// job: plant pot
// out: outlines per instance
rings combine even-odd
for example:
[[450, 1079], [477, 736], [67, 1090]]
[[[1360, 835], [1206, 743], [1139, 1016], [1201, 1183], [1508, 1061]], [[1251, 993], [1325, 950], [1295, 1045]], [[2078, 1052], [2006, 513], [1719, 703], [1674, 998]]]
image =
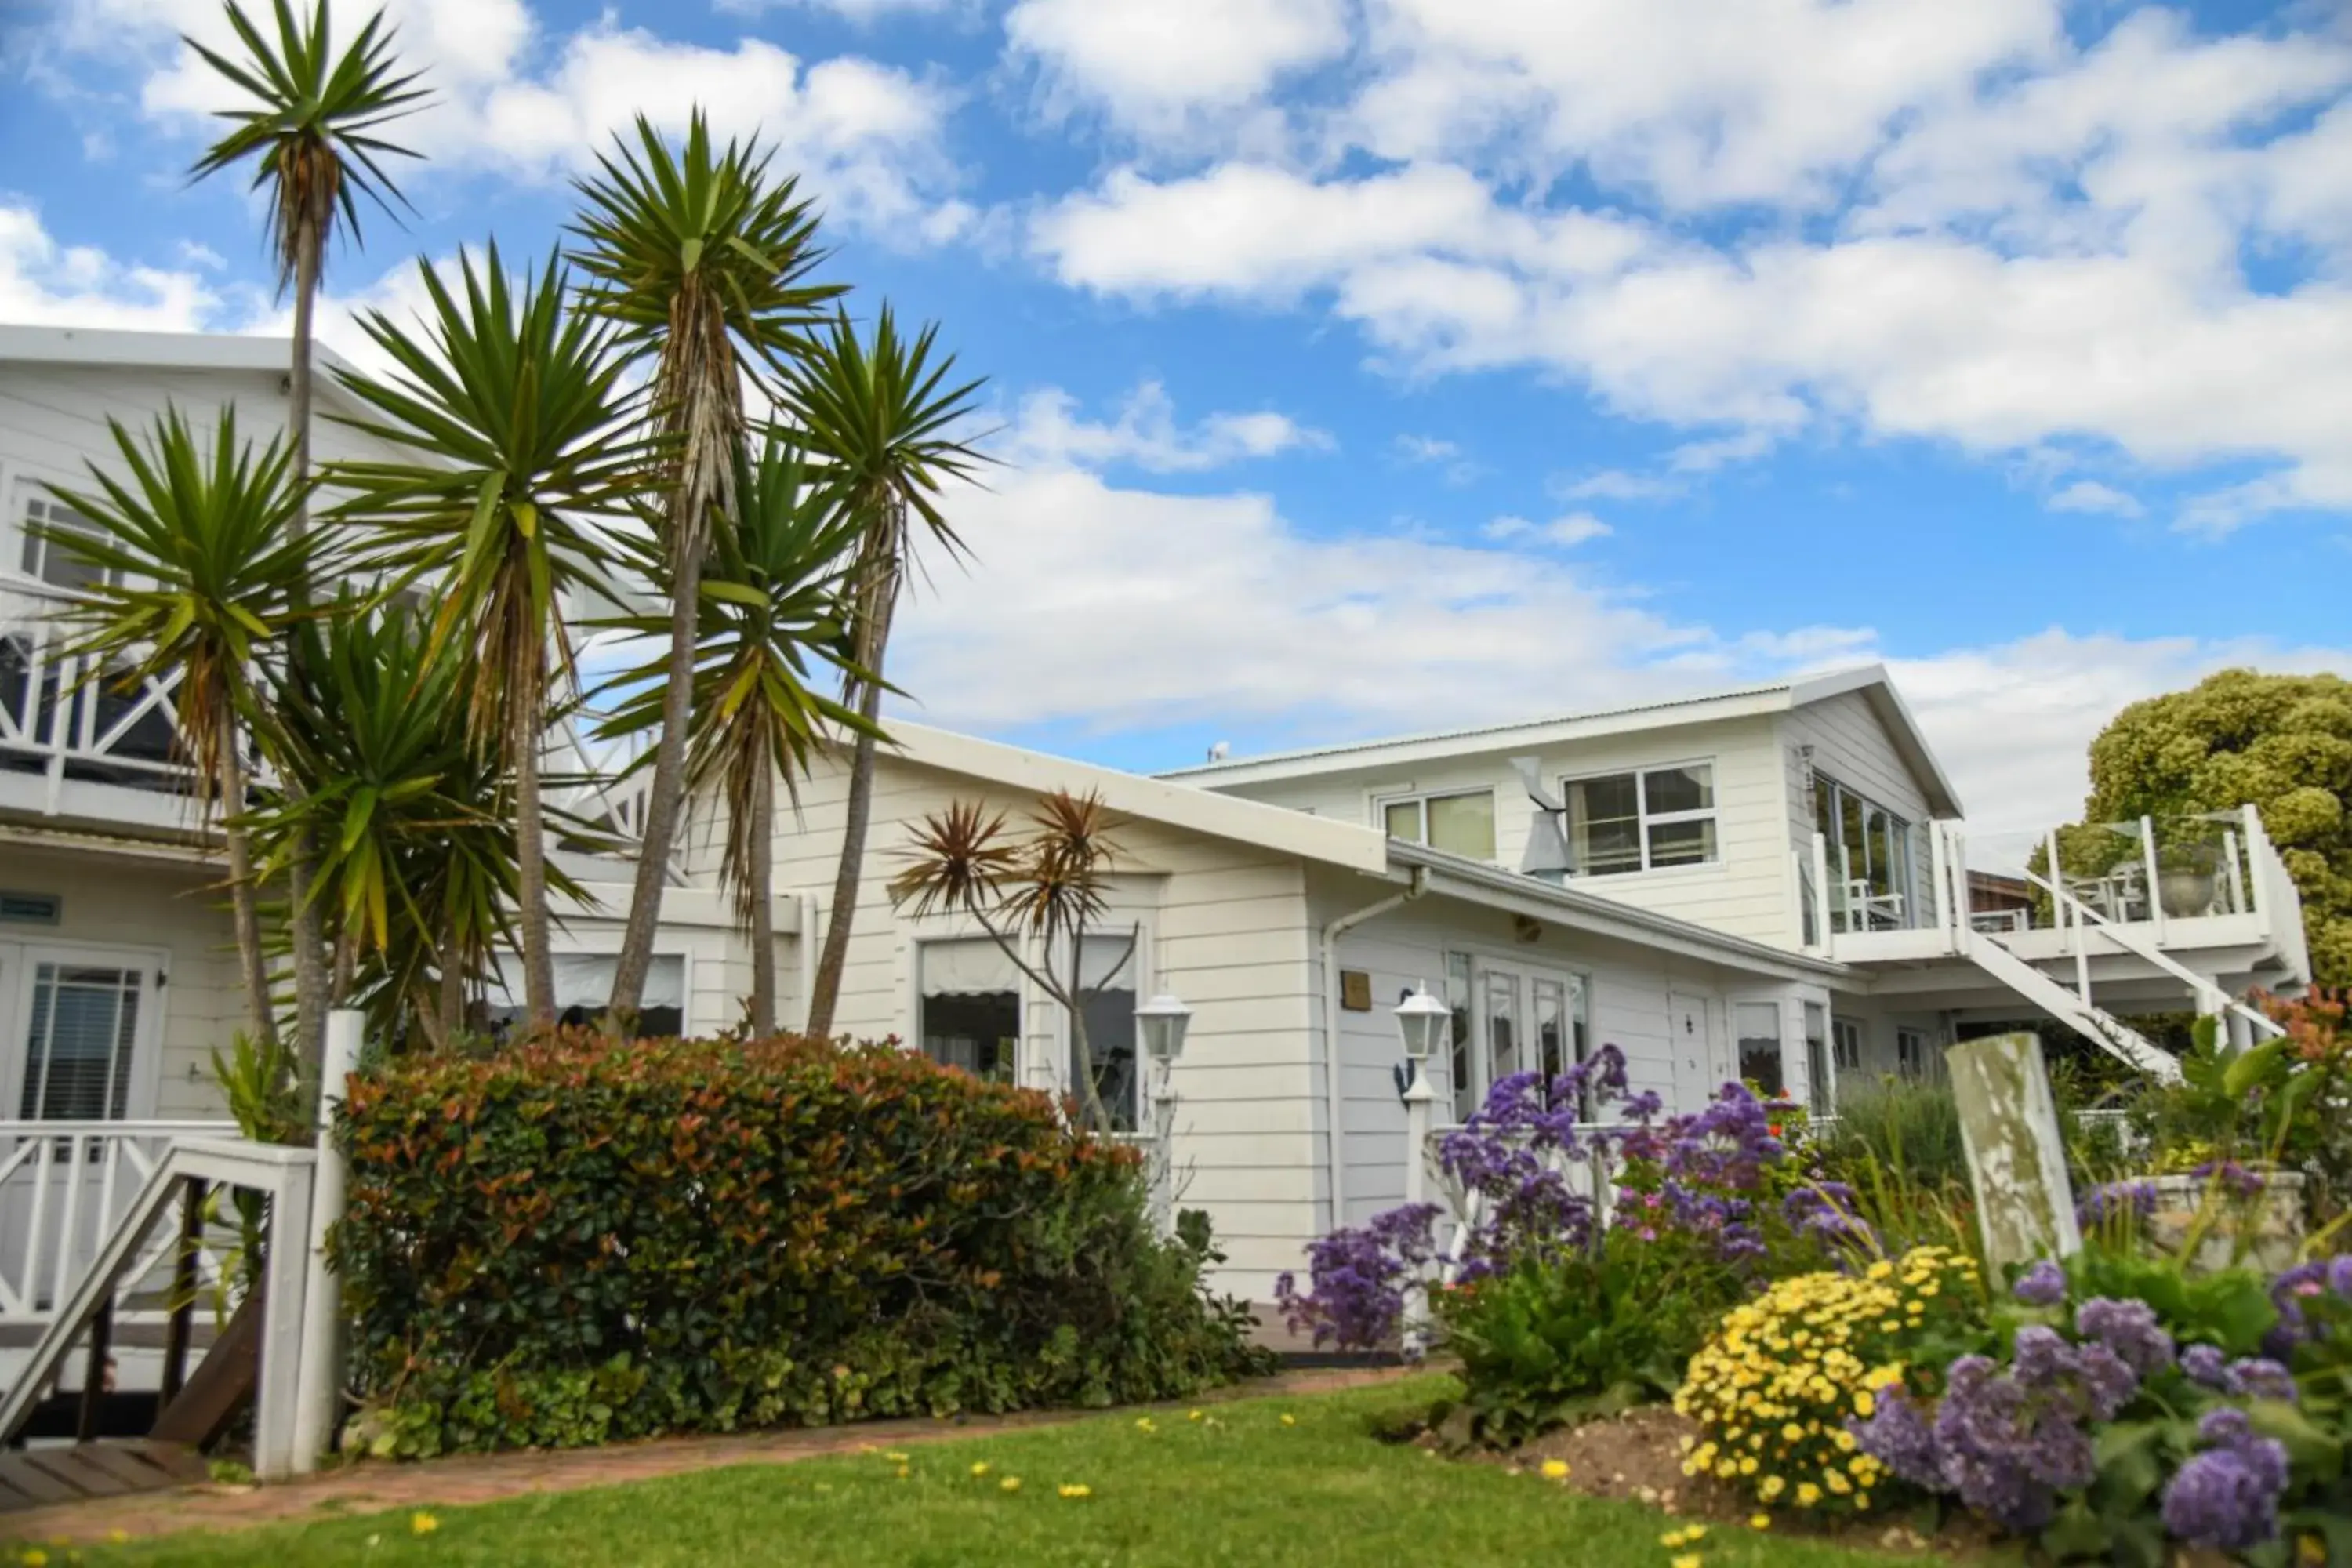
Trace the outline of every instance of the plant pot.
[[2158, 879], [2158, 895], [2164, 914], [2170, 918], [2194, 918], [2207, 914], [2213, 905], [2217, 878], [2209, 870], [2180, 868], [2161, 870]]
[[[2160, 1250], [2178, 1255], [2202, 1219], [2205, 1230], [2194, 1257], [2183, 1260], [2189, 1271], [2208, 1274], [2238, 1263], [2273, 1275], [2295, 1264], [2305, 1237], [2305, 1177], [2300, 1172], [2263, 1172], [2260, 1192], [2243, 1197], [2207, 1177], [2186, 1174], [2159, 1175], [2149, 1179], [2157, 1198], [2147, 1223], [2148, 1237]], [[2241, 1237], [2246, 1237], [2241, 1257]]]

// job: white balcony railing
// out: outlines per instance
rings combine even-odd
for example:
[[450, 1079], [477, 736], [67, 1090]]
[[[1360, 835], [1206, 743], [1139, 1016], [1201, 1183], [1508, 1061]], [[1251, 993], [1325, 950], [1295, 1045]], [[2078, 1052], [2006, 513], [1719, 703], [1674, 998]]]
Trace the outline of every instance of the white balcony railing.
[[189, 770], [175, 757], [173, 700], [178, 676], [142, 679], [126, 691], [115, 679], [92, 679], [89, 661], [63, 652], [68, 637], [50, 619], [64, 596], [45, 585], [15, 579], [0, 588], [0, 777], [37, 778], [35, 808], [49, 816], [61, 812], [68, 784], [83, 782], [171, 795], [186, 790]]
[[[0, 1325], [47, 1324], [86, 1274], [100, 1249], [173, 1141], [237, 1137], [233, 1122], [188, 1121], [0, 1121]], [[155, 1242], [131, 1279], [159, 1280], [167, 1275], [178, 1237], [175, 1232]], [[221, 1258], [208, 1246], [198, 1248], [198, 1279], [207, 1286], [218, 1278]], [[162, 1321], [163, 1303], [159, 1296], [127, 1316]]]

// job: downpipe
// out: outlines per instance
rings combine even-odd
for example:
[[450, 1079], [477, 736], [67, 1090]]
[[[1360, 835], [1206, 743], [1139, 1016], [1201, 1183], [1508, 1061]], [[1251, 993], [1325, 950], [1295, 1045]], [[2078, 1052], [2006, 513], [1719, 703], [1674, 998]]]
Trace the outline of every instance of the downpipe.
[[1327, 1117], [1327, 1173], [1330, 1200], [1330, 1230], [1343, 1226], [1346, 1203], [1342, 1075], [1340, 1058], [1340, 984], [1338, 964], [1338, 942], [1342, 935], [1423, 896], [1427, 889], [1427, 868], [1411, 867], [1406, 890], [1339, 917], [1321, 928], [1320, 952], [1323, 994], [1322, 1060]]

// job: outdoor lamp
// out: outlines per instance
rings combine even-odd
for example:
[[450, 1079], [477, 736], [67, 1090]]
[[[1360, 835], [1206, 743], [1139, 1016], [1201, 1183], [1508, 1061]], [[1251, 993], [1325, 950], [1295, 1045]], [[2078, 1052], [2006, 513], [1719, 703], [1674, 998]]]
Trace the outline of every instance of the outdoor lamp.
[[1162, 993], [1136, 1006], [1135, 1015], [1144, 1050], [1151, 1060], [1164, 1067], [1171, 1064], [1181, 1055], [1192, 1013], [1190, 1008], [1174, 995]]
[[1393, 1009], [1403, 1047], [1406, 1063], [1402, 1076], [1407, 1086], [1419, 1079], [1419, 1064], [1430, 1058], [1451, 1026], [1452, 1012], [1445, 1003], [1429, 994], [1423, 986], [1418, 986]]

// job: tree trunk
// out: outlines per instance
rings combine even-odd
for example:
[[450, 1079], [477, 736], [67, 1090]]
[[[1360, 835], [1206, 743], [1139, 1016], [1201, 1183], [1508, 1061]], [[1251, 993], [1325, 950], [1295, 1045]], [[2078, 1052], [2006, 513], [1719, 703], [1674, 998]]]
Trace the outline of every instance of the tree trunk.
[[[297, 1055], [307, 1072], [323, 1061], [323, 1037], [330, 981], [325, 960], [322, 914], [311, 894], [316, 879], [317, 853], [307, 828], [298, 829], [289, 867], [289, 923], [296, 988]], [[298, 541], [308, 535], [313, 385], [313, 318], [320, 272], [319, 235], [316, 226], [306, 224], [297, 251], [292, 360], [289, 375], [289, 424], [292, 444], [293, 481], [299, 493], [289, 532]], [[302, 797], [302, 783], [285, 769], [280, 784], [298, 806]], [[294, 600], [299, 610], [310, 603], [308, 584], [299, 584]]]
[[528, 1026], [532, 1031], [544, 1030], [554, 1022], [553, 990], [544, 846], [544, 825], [541, 797], [540, 754], [543, 741], [542, 696], [535, 682], [530, 690], [515, 694], [510, 737], [516, 777], [517, 839], [519, 868], [519, 927], [522, 948]]
[[751, 1004], [751, 1024], [753, 1036], [765, 1038], [776, 1030], [776, 966], [772, 910], [772, 840], [774, 808], [774, 774], [763, 757], [760, 780], [753, 797], [753, 831], [748, 848], [750, 863], [746, 872], [754, 893], [751, 903], [752, 987]]
[[[1082, 1115], [1089, 1130], [1102, 1134], [1115, 1131], [1099, 1097], [1083, 1011], [1087, 993], [1083, 984], [1083, 928], [1071, 934], [1071, 965], [1066, 1012], [1069, 1019], [1072, 1047], [1072, 1073], [1076, 1081]], [[1050, 968], [1050, 951], [1046, 960]]]
[[[616, 1027], [636, 1013], [653, 953], [670, 856], [685, 803], [687, 750], [698, 617], [698, 592], [704, 550], [699, 528], [679, 532], [687, 519], [681, 515], [671, 518], [674, 537], [691, 537], [695, 542], [674, 561], [670, 651], [666, 671], [661, 726], [647, 796], [629, 914], [608, 1006], [608, 1027]], [[689, 498], [679, 511], [708, 503], [700, 498]]]
[[463, 963], [457, 942], [456, 894], [453, 887], [444, 892], [446, 900], [439, 942], [438, 1007], [439, 1044], [445, 1049], [453, 1044], [463, 1019]]
[[335, 944], [329, 1000], [329, 1010], [343, 1006], [351, 994], [354, 984], [361, 931], [356, 926], [347, 925], [340, 932]]
[[[231, 890], [233, 926], [247, 996], [249, 1027], [257, 1045], [275, 1045], [278, 1036], [268, 969], [262, 949], [249, 844], [246, 830], [224, 822]], [[246, 780], [234, 726], [222, 750], [218, 784], [225, 819], [245, 810]]]
[[830, 1037], [860, 887], [863, 861], [870, 820], [877, 743], [872, 731], [878, 719], [882, 677], [897, 586], [896, 564], [894, 560], [867, 568], [880, 573], [883, 580], [875, 587], [859, 641], [858, 658], [868, 678], [861, 682], [856, 709], [867, 726], [855, 737], [841, 853], [823, 948], [810, 996], [806, 1034], [817, 1038]]

